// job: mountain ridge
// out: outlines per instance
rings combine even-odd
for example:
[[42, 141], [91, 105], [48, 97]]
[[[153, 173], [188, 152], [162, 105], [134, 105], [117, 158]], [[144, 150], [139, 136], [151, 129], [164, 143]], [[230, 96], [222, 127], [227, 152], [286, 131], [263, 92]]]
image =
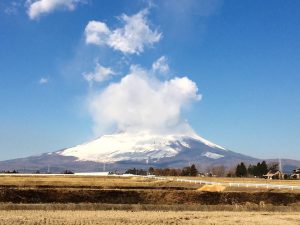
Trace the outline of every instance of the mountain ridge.
[[[75, 172], [102, 171], [104, 166], [108, 170], [113, 171], [118, 170], [122, 171], [134, 167], [138, 168], [159, 167], [169, 167], [178, 168], [193, 164], [203, 170], [209, 167], [223, 165], [227, 168], [232, 168], [242, 161], [248, 164], [254, 164], [263, 160], [226, 149], [209, 141], [194, 133], [184, 134], [179, 133], [162, 135], [149, 132], [134, 132], [132, 133], [120, 132], [115, 134], [105, 135], [91, 141], [69, 148], [62, 149], [54, 152], [43, 153], [39, 155], [16, 159], [8, 160], [0, 162], [0, 170], [17, 170], [21, 172], [32, 172], [36, 171], [45, 172], [56, 172], [61, 172], [65, 170], [71, 170]], [[284, 168], [292, 169], [296, 167], [300, 167], [300, 161], [294, 160], [282, 159]], [[267, 161], [277, 161], [265, 159]]]

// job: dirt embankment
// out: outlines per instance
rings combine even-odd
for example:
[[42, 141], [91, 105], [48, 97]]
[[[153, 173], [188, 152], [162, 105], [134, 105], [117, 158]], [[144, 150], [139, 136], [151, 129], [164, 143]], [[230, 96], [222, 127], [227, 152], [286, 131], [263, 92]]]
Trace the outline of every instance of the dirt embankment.
[[117, 190], [112, 189], [108, 190], [94, 189], [57, 189], [53, 188], [49, 189], [29, 188], [0, 188], [0, 202], [25, 203], [100, 203], [123, 204], [192, 204], [215, 205], [224, 205], [245, 204], [249, 203], [260, 204], [262, 203], [276, 205], [289, 205], [295, 203], [300, 203], [300, 194], [294, 193], [257, 192], [253, 193], [241, 192], [204, 192], [192, 190]]

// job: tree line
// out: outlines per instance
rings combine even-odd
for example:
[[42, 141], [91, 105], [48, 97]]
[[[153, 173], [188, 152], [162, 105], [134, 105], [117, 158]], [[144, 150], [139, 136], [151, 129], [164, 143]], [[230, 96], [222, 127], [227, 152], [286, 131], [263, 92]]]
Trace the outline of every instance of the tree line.
[[[226, 173], [226, 168], [223, 166], [215, 166], [207, 169], [210, 171], [205, 175], [210, 176], [217, 176], [222, 177], [226, 176], [231, 177], [246, 177], [253, 176], [262, 178], [266, 174], [267, 174], [269, 170], [278, 170], [278, 163], [273, 163], [267, 164], [265, 160], [261, 162], [259, 162], [255, 165], [249, 164], [251, 165], [246, 166], [244, 162], [242, 162], [236, 166], [236, 168]], [[158, 168], [150, 167], [148, 170], [132, 168], [134, 169], [128, 169], [124, 174], [144, 175], [167, 176], [198, 176], [199, 172], [194, 164], [193, 165], [181, 168]]]
[[156, 168], [150, 167], [147, 172], [146, 170], [133, 168], [134, 169], [129, 169], [124, 173], [127, 174], [144, 175], [151, 174], [149, 175], [162, 176], [196, 176], [198, 175], [198, 171], [195, 165], [193, 164], [190, 166], [188, 166], [180, 169], [170, 168]]
[[251, 163], [248, 167], [242, 162], [236, 166], [235, 172], [235, 176], [240, 177], [242, 177], [253, 176], [262, 178], [263, 176], [263, 175], [267, 174], [269, 170], [278, 170], [278, 164], [276, 163], [272, 163], [268, 164], [264, 161], [260, 162], [259, 162], [255, 165], [251, 165]]

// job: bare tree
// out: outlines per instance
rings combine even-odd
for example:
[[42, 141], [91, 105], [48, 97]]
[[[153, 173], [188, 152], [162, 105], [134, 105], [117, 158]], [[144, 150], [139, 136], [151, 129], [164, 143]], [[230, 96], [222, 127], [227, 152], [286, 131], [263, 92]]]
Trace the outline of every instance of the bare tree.
[[226, 170], [224, 165], [219, 165], [221, 166], [215, 166], [211, 168], [211, 170], [212, 174], [217, 176], [219, 177], [223, 177], [225, 176], [225, 172]]

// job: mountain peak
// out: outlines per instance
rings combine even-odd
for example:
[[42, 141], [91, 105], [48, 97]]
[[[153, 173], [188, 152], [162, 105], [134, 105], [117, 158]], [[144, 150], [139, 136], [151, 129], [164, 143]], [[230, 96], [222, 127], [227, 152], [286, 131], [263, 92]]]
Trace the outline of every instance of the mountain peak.
[[63, 156], [72, 156], [78, 158], [79, 161], [92, 161], [106, 163], [112, 163], [120, 161], [142, 161], [150, 159], [155, 161], [164, 158], [174, 157], [181, 152], [190, 149], [190, 141], [193, 140], [201, 143], [209, 147], [219, 150], [226, 150], [226, 149], [207, 140], [194, 133], [190, 134], [157, 134], [150, 131], [141, 131], [137, 132], [121, 132], [108, 135], [104, 135], [92, 141], [63, 150], [58, 153]]

